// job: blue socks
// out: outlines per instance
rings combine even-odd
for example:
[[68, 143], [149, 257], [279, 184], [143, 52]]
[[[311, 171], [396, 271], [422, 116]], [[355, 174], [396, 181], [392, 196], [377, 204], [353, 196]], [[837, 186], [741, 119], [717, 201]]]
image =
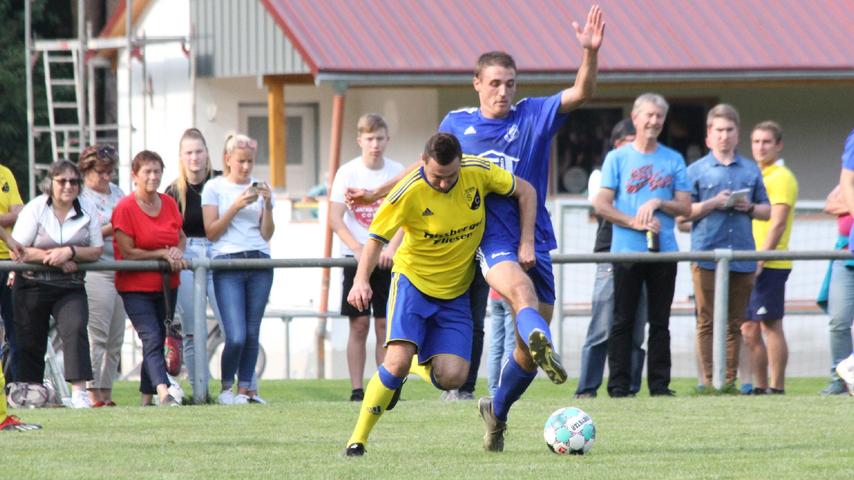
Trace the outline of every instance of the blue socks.
[[522, 395], [531, 383], [537, 374], [536, 370], [529, 372], [523, 369], [514, 359], [512, 352], [505, 361], [500, 377], [499, 384], [493, 399], [493, 411], [496, 417], [501, 421], [506, 422], [508, 413], [510, 408]]
[[528, 338], [531, 332], [536, 329], [539, 329], [543, 331], [550, 342], [552, 341], [550, 329], [547, 323], [535, 308], [527, 307], [520, 310], [516, 315], [516, 322], [518, 331], [520, 336], [527, 346], [528, 342]]

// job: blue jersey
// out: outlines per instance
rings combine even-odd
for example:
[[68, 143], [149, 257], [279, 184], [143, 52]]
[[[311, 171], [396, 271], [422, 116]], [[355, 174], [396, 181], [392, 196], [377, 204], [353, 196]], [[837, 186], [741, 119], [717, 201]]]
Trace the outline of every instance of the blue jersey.
[[[634, 217], [641, 206], [653, 197], [666, 201], [673, 200], [676, 191], [690, 192], [691, 188], [687, 179], [684, 159], [678, 152], [659, 144], [655, 152], [648, 154], [641, 153], [633, 145], [629, 144], [608, 153], [602, 168], [601, 187], [613, 190], [615, 195], [614, 204], [615, 208], [625, 214]], [[611, 252], [639, 252], [647, 250], [647, 242], [643, 232], [614, 224]], [[679, 251], [674, 232], [674, 218], [658, 209], [654, 214], [660, 223], [660, 247], [662, 252]]]
[[[846, 140], [841, 160], [842, 160], [842, 168], [848, 170], [854, 171], [854, 130], [852, 130]], [[852, 228], [849, 237], [849, 249], [854, 253], [854, 228]], [[854, 264], [854, 261], [849, 261], [848, 265]]]
[[[548, 188], [549, 160], [551, 140], [559, 127], [565, 122], [567, 115], [559, 113], [561, 92], [549, 97], [526, 98], [514, 105], [506, 117], [499, 119], [490, 119], [482, 116], [479, 108], [473, 107], [449, 112], [439, 126], [439, 131], [454, 134], [460, 141], [463, 153], [485, 158], [532, 184], [537, 193], [537, 211], [535, 235], [535, 245], [538, 250], [551, 250], [557, 247], [549, 213], [544, 205]], [[486, 197], [486, 228], [483, 240], [498, 239], [518, 246], [520, 236], [518, 204], [515, 199], [492, 195]]]

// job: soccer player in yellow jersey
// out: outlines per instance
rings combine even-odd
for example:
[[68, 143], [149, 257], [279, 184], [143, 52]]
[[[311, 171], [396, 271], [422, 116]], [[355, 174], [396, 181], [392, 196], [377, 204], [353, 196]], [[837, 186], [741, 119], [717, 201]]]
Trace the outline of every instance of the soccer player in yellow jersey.
[[[3, 372], [3, 366], [0, 362], [0, 420], [0, 431], [21, 431], [41, 429], [41, 425], [29, 424], [23, 423], [17, 416], [7, 415], [6, 408], [7, 404], [5, 392], [5, 378]], [[0, 240], [8, 247], [8, 251], [12, 251], [16, 253], [16, 257], [22, 257], [24, 253], [23, 247], [16, 241], [11, 236], [5, 229], [0, 228]]]
[[393, 189], [376, 214], [369, 230], [370, 239], [364, 246], [348, 301], [358, 309], [363, 309], [373, 296], [368, 279], [377, 264], [382, 247], [402, 227], [405, 233], [403, 243], [395, 255], [387, 318], [386, 357], [368, 384], [356, 426], [345, 451], [346, 456], [364, 456], [368, 435], [383, 412], [393, 407], [416, 352], [421, 363], [430, 363], [430, 379], [440, 390], [456, 389], [464, 383], [468, 374], [471, 349], [472, 322], [467, 291], [474, 274], [474, 256], [483, 236], [485, 216], [484, 197], [491, 193], [513, 197], [518, 201], [521, 236], [518, 257], [524, 267], [529, 268], [534, 264], [534, 227], [536, 211], [536, 197], [532, 186], [485, 159], [463, 158], [459, 141], [451, 134], [437, 133], [428, 140], [422, 158], [423, 166], [404, 177]]

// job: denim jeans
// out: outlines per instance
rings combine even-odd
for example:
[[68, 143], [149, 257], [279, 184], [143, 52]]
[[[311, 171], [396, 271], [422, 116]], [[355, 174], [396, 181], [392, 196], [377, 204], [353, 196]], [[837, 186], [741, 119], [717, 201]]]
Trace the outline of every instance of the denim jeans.
[[[614, 324], [614, 300], [613, 265], [601, 262], [597, 267], [593, 293], [591, 318], [582, 352], [579, 383], [575, 394], [590, 393], [595, 394], [602, 383], [605, 363], [607, 358], [609, 333]], [[646, 286], [641, 291], [632, 338], [630, 393], [636, 393], [640, 391], [645, 354], [643, 347], [647, 317], [647, 303]]]
[[[166, 333], [164, 321], [166, 312], [163, 292], [120, 292], [124, 305], [125, 310], [142, 343], [143, 353], [143, 359], [139, 391], [144, 394], [157, 394], [156, 387], [161, 384], [168, 385], [170, 384], [167, 374], [163, 347]], [[173, 291], [170, 297], [174, 307], [175, 295]]]
[[[221, 357], [222, 387], [229, 388], [233, 384], [235, 373], [238, 378], [238, 387], [250, 389], [253, 378], [259, 350], [260, 326], [268, 300], [273, 280], [273, 269], [260, 269], [258, 270], [216, 270], [213, 274], [214, 290], [221, 315], [225, 336], [225, 343]], [[269, 255], [256, 250], [248, 251], [217, 256], [216, 259], [269, 259]]]
[[828, 295], [828, 303], [831, 363], [831, 380], [838, 380], [839, 378], [835, 371], [836, 365], [852, 353], [852, 320], [854, 320], [854, 267], [846, 266], [846, 261], [833, 261], [831, 280]]
[[492, 330], [488, 360], [488, 385], [489, 395], [494, 396], [497, 390], [500, 377], [502, 364], [505, 358], [512, 353], [515, 348], [515, 323], [510, 305], [502, 299], [489, 299], [489, 306]]
[[[193, 270], [182, 270], [180, 278], [181, 283], [178, 289], [178, 300], [176, 313], [181, 316], [182, 323], [184, 362], [187, 368], [188, 376], [191, 386], [194, 382], [195, 371], [194, 360], [194, 344], [193, 340], [195, 323], [193, 317], [195, 305], [195, 291], [194, 282], [195, 274]], [[184, 257], [185, 259], [210, 258], [211, 254], [211, 242], [205, 238], [197, 237], [188, 237]], [[206, 290], [207, 298], [221, 331], [225, 331], [214, 291], [212, 270], [208, 270]], [[254, 373], [249, 390], [257, 392], [257, 377]], [[206, 385], [209, 381], [211, 373], [207, 372]], [[208, 332], [204, 332], [206, 341], [208, 337]]]

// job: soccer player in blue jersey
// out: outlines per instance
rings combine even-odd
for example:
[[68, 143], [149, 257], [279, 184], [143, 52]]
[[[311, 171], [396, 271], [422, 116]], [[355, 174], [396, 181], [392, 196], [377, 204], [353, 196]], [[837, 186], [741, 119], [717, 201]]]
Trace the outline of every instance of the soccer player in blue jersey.
[[421, 362], [430, 364], [430, 379], [437, 387], [447, 390], [460, 387], [467, 378], [471, 350], [472, 324], [468, 291], [475, 274], [474, 256], [483, 236], [485, 215], [484, 198], [491, 193], [500, 196], [511, 196], [519, 202], [518, 229], [521, 233], [518, 256], [533, 259], [536, 196], [531, 185], [484, 159], [463, 157], [459, 141], [452, 135], [438, 132], [427, 142], [419, 169], [405, 176], [395, 187], [377, 212], [369, 228], [369, 238], [364, 245], [348, 300], [356, 309], [363, 310], [370, 302], [372, 292], [369, 279], [378, 262], [382, 248], [401, 227], [405, 231], [404, 240], [394, 257], [387, 315], [386, 355], [383, 363], [367, 385], [358, 420], [345, 451], [346, 456], [363, 456], [369, 433], [385, 410], [392, 408], [410, 368], [413, 356], [417, 353]]

